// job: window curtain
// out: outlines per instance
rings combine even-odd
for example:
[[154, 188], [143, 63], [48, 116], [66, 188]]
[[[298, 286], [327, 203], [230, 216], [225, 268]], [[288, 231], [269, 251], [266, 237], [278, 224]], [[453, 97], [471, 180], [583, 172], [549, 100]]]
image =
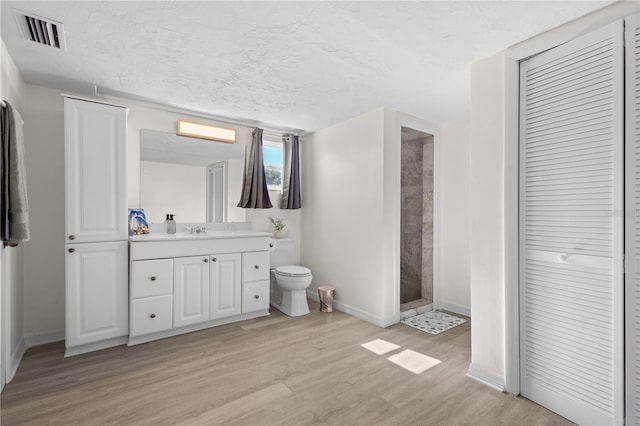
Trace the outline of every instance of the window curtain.
[[255, 128], [253, 134], [249, 157], [245, 162], [245, 171], [243, 181], [242, 194], [238, 207], [260, 209], [273, 207], [268, 192], [265, 174], [263, 155], [263, 129]]
[[30, 229], [26, 187], [26, 173], [24, 163], [24, 144], [22, 126], [22, 120], [17, 110], [6, 101], [6, 106], [1, 108], [0, 130], [2, 151], [0, 158], [0, 189], [1, 193], [0, 202], [0, 238], [10, 246], [15, 246], [30, 239]]
[[283, 142], [284, 160], [283, 169], [283, 187], [280, 209], [301, 209], [300, 192], [300, 181], [299, 158], [299, 137], [294, 135], [284, 135], [282, 140]]

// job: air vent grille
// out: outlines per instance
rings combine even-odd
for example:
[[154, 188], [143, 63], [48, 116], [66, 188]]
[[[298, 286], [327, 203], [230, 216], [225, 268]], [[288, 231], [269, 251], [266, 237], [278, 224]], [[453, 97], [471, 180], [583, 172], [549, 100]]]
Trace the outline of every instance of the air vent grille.
[[65, 50], [64, 35], [63, 25], [58, 22], [31, 14], [20, 11], [14, 10], [14, 14], [24, 37], [28, 40], [43, 45]]
[[57, 25], [34, 17], [25, 16], [26, 24], [29, 30], [30, 40], [39, 43], [55, 47], [60, 48], [60, 44], [59, 39]]

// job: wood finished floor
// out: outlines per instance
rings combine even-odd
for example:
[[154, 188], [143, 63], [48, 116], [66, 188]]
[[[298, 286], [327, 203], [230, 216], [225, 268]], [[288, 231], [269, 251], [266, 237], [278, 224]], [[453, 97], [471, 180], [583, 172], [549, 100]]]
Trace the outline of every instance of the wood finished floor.
[[[64, 359], [62, 342], [31, 349], [25, 355], [16, 376], [1, 395], [0, 418], [1, 425], [79, 425], [102, 424], [142, 425], [180, 424], [189, 425], [295, 425], [299, 424], [366, 425], [560, 425], [572, 423], [525, 399], [503, 394], [469, 379], [466, 374], [470, 359], [470, 322], [436, 336], [399, 324], [383, 329], [339, 312], [319, 313], [317, 303], [310, 302], [311, 315], [290, 319], [274, 309], [269, 317], [233, 324], [131, 347], [119, 347]], [[387, 357], [404, 349], [410, 349], [438, 359], [443, 362], [418, 376], [388, 361]], [[381, 357], [359, 345], [379, 338], [397, 344], [402, 348]]]

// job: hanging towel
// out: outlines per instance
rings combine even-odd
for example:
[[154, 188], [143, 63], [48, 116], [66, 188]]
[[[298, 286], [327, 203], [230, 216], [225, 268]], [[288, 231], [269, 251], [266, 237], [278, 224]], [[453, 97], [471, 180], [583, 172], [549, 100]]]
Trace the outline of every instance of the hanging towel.
[[26, 173], [24, 163], [24, 144], [22, 124], [22, 120], [18, 111], [7, 102], [2, 112], [2, 123], [1, 127], [2, 133], [2, 197], [0, 205], [1, 221], [1, 238], [11, 246], [15, 246], [30, 239], [29, 222], [29, 216], [26, 187]]

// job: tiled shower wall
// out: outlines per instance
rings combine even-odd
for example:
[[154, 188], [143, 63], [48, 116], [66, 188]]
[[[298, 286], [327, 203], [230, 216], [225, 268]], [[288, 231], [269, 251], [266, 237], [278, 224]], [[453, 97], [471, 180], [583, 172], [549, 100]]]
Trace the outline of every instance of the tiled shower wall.
[[402, 128], [401, 155], [401, 256], [400, 269], [401, 287], [400, 291], [401, 303], [405, 303], [421, 299], [428, 303], [432, 303], [433, 283], [433, 142], [433, 136], [407, 128]]

